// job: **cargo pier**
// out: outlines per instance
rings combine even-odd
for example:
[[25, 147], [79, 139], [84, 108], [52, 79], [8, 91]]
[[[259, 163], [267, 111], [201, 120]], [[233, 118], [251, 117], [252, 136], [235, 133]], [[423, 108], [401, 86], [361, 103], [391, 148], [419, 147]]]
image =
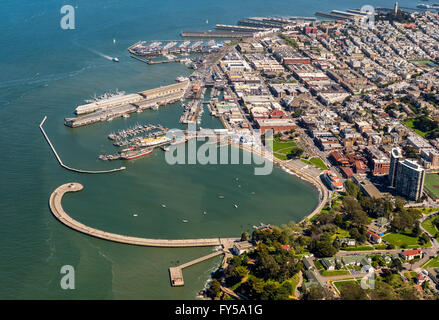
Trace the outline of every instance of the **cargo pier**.
[[131, 94], [118, 96], [79, 106], [75, 110], [78, 117], [72, 118], [67, 118], [63, 121], [65, 125], [74, 128], [102, 121], [109, 121], [115, 118], [136, 112], [141, 112], [146, 109], [156, 109], [160, 106], [175, 102], [183, 98], [189, 85], [189, 81], [185, 81], [179, 83]]

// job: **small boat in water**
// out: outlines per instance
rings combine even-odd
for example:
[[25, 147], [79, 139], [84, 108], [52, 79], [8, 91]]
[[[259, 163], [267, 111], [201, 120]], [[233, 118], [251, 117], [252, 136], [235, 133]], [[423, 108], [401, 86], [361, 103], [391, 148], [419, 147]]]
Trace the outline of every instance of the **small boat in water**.
[[160, 205], [164, 208], [166, 208], [166, 205], [164, 204]]
[[206, 215], [208, 213], [205, 211], [204, 210], [203, 215]]
[[115, 57], [111, 60], [114, 62], [119, 62], [119, 59], [116, 57]]
[[134, 217], [137, 217], [139, 215], [137, 214], [133, 214]]
[[220, 195], [217, 197], [220, 199], [224, 199], [224, 196]]
[[234, 204], [235, 208], [238, 208], [238, 205], [236, 204]]
[[183, 219], [182, 222], [184, 223], [188, 223], [189, 221], [185, 219]]
[[120, 158], [123, 160], [130, 160], [145, 156], [146, 155], [150, 154], [153, 150], [153, 148], [142, 148], [144, 149], [136, 150], [125, 150], [121, 153]]

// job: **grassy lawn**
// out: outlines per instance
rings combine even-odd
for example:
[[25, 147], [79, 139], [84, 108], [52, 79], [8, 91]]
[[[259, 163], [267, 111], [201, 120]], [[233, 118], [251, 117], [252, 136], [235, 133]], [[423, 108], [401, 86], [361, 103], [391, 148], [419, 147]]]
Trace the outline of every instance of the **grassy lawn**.
[[425, 215], [435, 212], [439, 211], [439, 208], [421, 208], [423, 209], [419, 209], [417, 210], [421, 211], [422, 214]]
[[439, 268], [439, 257], [435, 257], [435, 258], [430, 259], [428, 262], [421, 267], [425, 268]]
[[342, 229], [338, 227], [337, 232], [331, 237], [333, 241], [334, 240], [338, 237], [339, 238], [349, 238], [350, 236], [349, 232], [346, 230]]
[[425, 177], [424, 187], [432, 197], [437, 198], [439, 198], [439, 175], [437, 174], [426, 174]]
[[353, 278], [349, 280], [347, 280], [347, 279], [343, 281], [336, 281], [332, 282], [332, 285], [341, 293], [342, 293], [348, 283], [349, 284], [354, 283], [360, 286], [361, 279], [357, 279]]
[[292, 285], [293, 289], [292, 290], [292, 295], [295, 296], [294, 293], [295, 293], [295, 289], [299, 282], [299, 275], [297, 274], [290, 280], [286, 280], [289, 281]]
[[419, 135], [423, 137], [428, 133], [426, 132], [424, 132], [414, 128], [413, 119], [408, 119], [403, 121], [404, 124], [415, 132]]
[[276, 137], [273, 141], [273, 148], [274, 156], [281, 160], [287, 160], [287, 155], [290, 154], [293, 149], [297, 146], [295, 142], [291, 140], [287, 141], [283, 141]]
[[330, 276], [343, 275], [347, 275], [351, 273], [347, 270], [333, 270], [331, 271], [325, 270], [319, 273], [324, 276]]
[[435, 225], [433, 225], [432, 221], [434, 217], [433, 218], [427, 219], [422, 223], [422, 227], [428, 231], [432, 236], [435, 236], [438, 231], [439, 231]]
[[341, 248], [341, 250], [348, 251], [369, 251], [374, 250], [374, 247], [370, 246], [353, 246], [351, 247]]
[[296, 143], [295, 142], [291, 140], [287, 141], [283, 141], [278, 138], [275, 138], [273, 141], [273, 151], [275, 151], [275, 152], [283, 149], [295, 147], [296, 145]]
[[[389, 233], [383, 237], [383, 241], [384, 240], [392, 244], [396, 247], [400, 247], [405, 244], [408, 248], [416, 248], [420, 246], [418, 242], [419, 237], [413, 237], [409, 235], [400, 233]], [[422, 247], [427, 247], [432, 246], [430, 242], [425, 245]]]
[[301, 161], [309, 165], [315, 166], [315, 167], [320, 169], [323, 170], [328, 170], [327, 166], [325, 164], [320, 158], [316, 157], [310, 159], [309, 160], [301, 158]]

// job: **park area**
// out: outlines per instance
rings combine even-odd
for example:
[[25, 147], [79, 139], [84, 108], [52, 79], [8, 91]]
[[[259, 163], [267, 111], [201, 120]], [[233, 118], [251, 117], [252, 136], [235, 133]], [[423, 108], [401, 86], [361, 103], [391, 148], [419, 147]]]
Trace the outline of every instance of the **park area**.
[[[385, 235], [382, 239], [396, 247], [403, 248], [416, 248], [420, 246], [419, 243], [419, 237], [414, 237], [410, 235], [402, 233], [390, 233]], [[423, 247], [429, 247], [431, 246], [431, 242], [426, 243], [428, 244], [423, 245]]]
[[439, 231], [435, 224], [432, 222], [436, 219], [439, 219], [437, 216], [436, 216], [425, 220], [425, 221], [422, 222], [422, 227], [429, 233], [434, 237], [438, 234]]
[[281, 160], [286, 160], [288, 159], [288, 155], [292, 154], [295, 150], [299, 149], [294, 141], [290, 140], [283, 140], [277, 137], [273, 139], [273, 152], [276, 157]]
[[424, 184], [424, 188], [433, 199], [438, 199], [439, 197], [439, 175], [437, 174], [426, 174]]
[[301, 161], [309, 165], [311, 165], [315, 167], [320, 169], [321, 170], [328, 170], [327, 166], [325, 164], [320, 158], [316, 157], [308, 159], [306, 159], [302, 158]]

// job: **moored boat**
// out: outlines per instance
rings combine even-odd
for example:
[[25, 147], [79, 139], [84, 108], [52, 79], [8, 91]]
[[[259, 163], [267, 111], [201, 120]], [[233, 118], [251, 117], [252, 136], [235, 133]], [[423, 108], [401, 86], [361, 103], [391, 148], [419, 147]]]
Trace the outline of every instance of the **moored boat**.
[[129, 160], [134, 159], [150, 154], [153, 150], [153, 148], [146, 148], [142, 149], [136, 150], [131, 150], [123, 151], [121, 154], [121, 159], [124, 160]]

